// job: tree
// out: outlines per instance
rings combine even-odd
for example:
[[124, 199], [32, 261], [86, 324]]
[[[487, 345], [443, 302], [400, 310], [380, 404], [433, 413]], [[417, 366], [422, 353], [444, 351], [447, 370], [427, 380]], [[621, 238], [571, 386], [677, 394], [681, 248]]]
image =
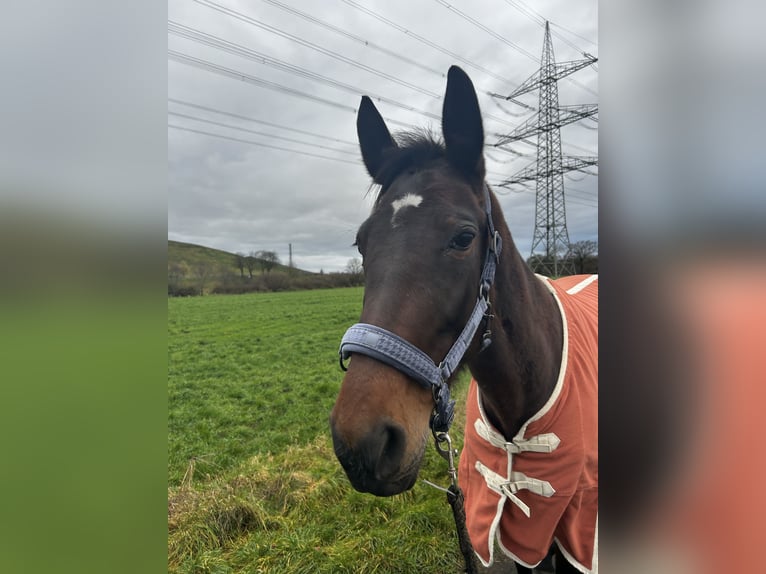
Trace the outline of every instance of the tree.
[[168, 263], [168, 278], [169, 284], [173, 286], [177, 286], [185, 276], [189, 273], [189, 269], [187, 264], [183, 261], [179, 262]]
[[570, 251], [575, 267], [576, 273], [580, 274], [585, 273], [585, 267], [586, 261], [598, 252], [598, 243], [593, 240], [581, 240], [570, 245]]
[[356, 275], [363, 273], [363, 268], [362, 263], [360, 259], [355, 257], [355, 258], [350, 259], [347, 263], [345, 271], [349, 274]]
[[274, 266], [280, 262], [279, 257], [276, 252], [270, 251], [266, 251], [262, 250], [257, 252], [256, 256], [259, 260], [260, 265], [263, 272], [269, 273]]
[[199, 295], [204, 295], [204, 289], [206, 284], [212, 273], [212, 267], [209, 263], [205, 262], [200, 262], [194, 266], [193, 271], [193, 275], [196, 280], [196, 284], [199, 290]]
[[249, 278], [252, 279], [253, 277], [253, 272], [255, 268], [257, 261], [256, 252], [251, 251], [249, 255], [245, 258], [245, 265], [248, 270], [249, 274]]
[[246, 256], [240, 252], [235, 253], [235, 265], [240, 271], [241, 278], [244, 278], [244, 269], [246, 265]]
[[346, 266], [345, 271], [350, 277], [352, 285], [357, 285], [363, 283], [363, 276], [364, 272], [362, 262], [360, 259], [355, 257], [349, 260]]

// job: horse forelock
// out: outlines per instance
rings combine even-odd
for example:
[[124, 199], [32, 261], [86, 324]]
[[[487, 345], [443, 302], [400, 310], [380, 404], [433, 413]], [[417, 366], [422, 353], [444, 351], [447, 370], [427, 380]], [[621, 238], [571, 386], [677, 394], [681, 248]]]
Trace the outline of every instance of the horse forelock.
[[444, 143], [429, 130], [424, 129], [394, 134], [397, 146], [386, 151], [376, 179], [381, 183], [376, 199], [376, 205], [387, 190], [400, 175], [407, 171], [420, 168], [439, 159], [446, 158]]

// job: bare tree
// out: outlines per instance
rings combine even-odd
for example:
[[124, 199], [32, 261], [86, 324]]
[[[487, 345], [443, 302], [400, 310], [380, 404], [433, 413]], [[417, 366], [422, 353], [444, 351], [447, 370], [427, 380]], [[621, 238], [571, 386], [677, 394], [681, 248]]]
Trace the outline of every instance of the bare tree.
[[199, 290], [199, 295], [204, 295], [204, 288], [213, 271], [212, 266], [207, 262], [200, 262], [193, 267], [193, 275], [196, 280], [196, 284]]
[[580, 274], [584, 273], [585, 264], [588, 259], [598, 252], [598, 243], [593, 240], [581, 240], [570, 245], [570, 251], [575, 266], [576, 272]]
[[249, 255], [245, 259], [245, 265], [248, 270], [249, 278], [252, 279], [253, 277], [253, 272], [255, 268], [257, 261], [257, 252], [251, 251]]
[[246, 256], [242, 252], [237, 252], [234, 257], [236, 267], [240, 270], [240, 274], [241, 278], [244, 278], [244, 274], [245, 262]]
[[355, 275], [363, 273], [363, 268], [361, 260], [358, 258], [351, 258], [347, 263], [345, 270], [345, 272], [351, 274]]
[[280, 259], [276, 252], [270, 251], [266, 251], [262, 250], [257, 252], [256, 256], [259, 260], [260, 265], [263, 273], [263, 270], [268, 274], [275, 265], [280, 263]]
[[363, 268], [362, 261], [358, 258], [353, 258], [348, 261], [346, 266], [345, 271], [350, 277], [352, 285], [357, 285], [363, 283]]

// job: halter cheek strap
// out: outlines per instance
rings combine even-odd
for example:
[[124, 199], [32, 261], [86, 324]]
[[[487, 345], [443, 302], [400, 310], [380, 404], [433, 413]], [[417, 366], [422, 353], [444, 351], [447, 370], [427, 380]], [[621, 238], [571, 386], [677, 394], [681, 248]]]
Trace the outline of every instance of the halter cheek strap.
[[[341, 368], [345, 369], [344, 361], [354, 353], [363, 354], [391, 366], [417, 382], [426, 389], [432, 389], [435, 407], [430, 423], [433, 433], [448, 432], [453, 419], [455, 401], [450, 399], [448, 381], [457, 369], [473, 339], [483, 318], [490, 307], [489, 296], [503, 242], [494, 226], [491, 214], [491, 204], [488, 185], [484, 185], [486, 217], [490, 239], [482, 272], [477, 302], [462, 331], [442, 361], [438, 365], [424, 352], [401, 337], [392, 332], [377, 326], [364, 323], [358, 323], [349, 328], [342, 338], [339, 351]], [[482, 350], [491, 343], [490, 332], [486, 331], [482, 343]]]

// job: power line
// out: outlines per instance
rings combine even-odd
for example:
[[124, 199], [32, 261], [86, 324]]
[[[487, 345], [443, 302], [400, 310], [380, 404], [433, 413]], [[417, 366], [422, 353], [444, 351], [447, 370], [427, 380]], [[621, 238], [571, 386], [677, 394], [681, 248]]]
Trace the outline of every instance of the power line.
[[598, 199], [592, 195], [582, 193], [578, 193], [574, 190], [570, 188], [566, 188], [565, 195], [569, 198], [573, 197], [587, 201], [598, 203]]
[[[203, 32], [197, 29], [178, 24], [172, 21], [168, 21], [168, 28], [169, 32], [194, 41], [282, 70], [353, 94], [360, 95], [366, 91], [357, 87], [346, 84], [298, 66], [293, 65], [283, 61], [255, 51], [243, 46]], [[440, 116], [414, 107], [380, 95], [367, 94], [372, 98], [399, 108], [421, 114], [432, 119], [440, 120]], [[434, 93], [432, 97], [438, 97]]]
[[484, 152], [485, 157], [492, 161], [493, 162], [501, 164], [507, 164], [511, 163], [515, 160], [513, 159], [500, 159], [494, 156], [486, 150]]
[[[522, 14], [526, 16], [541, 27], [545, 27], [545, 22], [548, 21], [553, 25], [591, 44], [596, 47], [599, 47], [596, 43], [568, 29], [561, 25], [557, 24], [536, 11], [521, 0], [505, 0], [505, 2], [515, 8]], [[574, 44], [557, 32], [553, 31], [552, 34], [581, 54], [586, 53], [582, 49]]]
[[[363, 91], [358, 88], [347, 85], [297, 66], [292, 65], [259, 53], [244, 47], [184, 25], [169, 20], [169, 31], [195, 41], [264, 63], [268, 63], [287, 71], [306, 77], [358, 94]], [[262, 87], [279, 91], [354, 112], [355, 108], [330, 100], [263, 79], [173, 50], [168, 50], [169, 57], [183, 63], [201, 68]], [[438, 120], [439, 116], [401, 103], [383, 96], [372, 94], [374, 99]], [[415, 127], [410, 124], [389, 119], [393, 123], [410, 128]], [[486, 118], [508, 124], [505, 120], [486, 114]], [[519, 155], [528, 155], [512, 150], [502, 150]], [[588, 150], [574, 144], [567, 144], [587, 152]], [[243, 118], [252, 121], [259, 121], [252, 118]], [[215, 3], [209, 2], [205, 5]], [[525, 141], [530, 145], [535, 145]]]
[[438, 98], [439, 95], [402, 80], [395, 76], [386, 73], [313, 43], [275, 27], [236, 11], [225, 7], [209, 0], [192, 0], [195, 2], [223, 13], [247, 23], [299, 44], [343, 62], [419, 92]]
[[479, 70], [492, 77], [507, 84], [514, 85], [514, 82], [496, 74], [488, 69], [457, 54], [415, 33], [403, 26], [388, 19], [376, 12], [351, 0], [341, 0], [346, 4], [361, 11], [412, 38], [465, 64]]
[[[349, 111], [356, 112], [356, 108], [331, 100], [324, 98], [274, 82], [262, 79], [255, 76], [177, 51], [169, 49], [168, 54], [170, 58], [181, 63], [193, 66], [265, 88], [274, 90], [311, 100]], [[373, 99], [437, 120], [442, 119], [438, 115], [403, 104], [395, 100], [378, 95], [370, 94]], [[317, 74], [305, 70], [304, 77], [314, 77], [319, 81], [336, 84], [340, 88], [361, 96], [364, 90], [336, 82], [329, 78], [321, 77]], [[243, 57], [251, 57], [246, 54], [248, 49], [221, 39], [221, 46], [230, 45], [221, 49], [232, 52], [236, 49], [241, 49]], [[388, 122], [412, 129], [416, 127], [412, 124], [389, 118], [385, 118]], [[489, 116], [496, 121], [509, 125], [507, 121]], [[259, 54], [253, 52], [252, 59], [261, 58]], [[209, 35], [199, 32], [201, 38]], [[210, 36], [211, 43], [215, 37]], [[207, 42], [202, 42], [210, 45], [214, 45]]]
[[[503, 188], [502, 182], [490, 182], [491, 185], [495, 194], [503, 196], [509, 195], [510, 193], [519, 194], [534, 192], [534, 189], [525, 187], [521, 189], [517, 189]], [[598, 205], [597, 201], [589, 200], [585, 198], [571, 197], [567, 197], [566, 202], [577, 205], [597, 209]]]
[[299, 154], [317, 158], [331, 160], [356, 165], [362, 163], [358, 161], [352, 161], [341, 158], [337, 158], [309, 152], [292, 149], [239, 138], [204, 131], [176, 125], [168, 123], [168, 127], [173, 129], [200, 134], [246, 144]]
[[[491, 101], [502, 111], [506, 114], [510, 116], [515, 118], [522, 117], [528, 113], [526, 112], [520, 112], [518, 113], [512, 112], [507, 108], [503, 106], [499, 103], [498, 99], [494, 97], [491, 97]], [[527, 109], [532, 111], [536, 111], [535, 107], [524, 104]], [[517, 104], [521, 104], [521, 102], [516, 102]], [[493, 94], [487, 94], [491, 96]]]
[[286, 130], [327, 140], [354, 146], [358, 146], [357, 142], [353, 142], [320, 134], [296, 128], [254, 118], [198, 104], [193, 103], [186, 101], [172, 98], [168, 98], [169, 102], [193, 108], [227, 116], [233, 118], [247, 121], [269, 126], [274, 128]]
[[[566, 32], [579, 38], [589, 43], [595, 47], [598, 47], [598, 44], [568, 29], [562, 25], [558, 24], [555, 22], [551, 21], [551, 24], [566, 31]], [[555, 36], [560, 37], [559, 34]]]
[[581, 201], [577, 199], [570, 197], [569, 197], [565, 200], [569, 203], [582, 206], [590, 207], [596, 209], [598, 208], [598, 203], [594, 203], [585, 201]]
[[192, 120], [222, 127], [241, 131], [267, 137], [310, 146], [353, 156], [358, 157], [358, 153], [313, 143], [282, 136], [252, 130], [238, 126], [181, 113], [169, 111], [167, 113], [174, 116]]
[[517, 3], [511, 0], [505, 0], [507, 4], [508, 4], [517, 9], [521, 13], [531, 19], [534, 23], [544, 25], [545, 18], [535, 11], [527, 6], [522, 7]]
[[563, 145], [568, 148], [574, 148], [586, 153], [586, 154], [591, 155], [596, 155], [593, 151], [578, 145], [574, 144], [573, 143], [564, 141]]
[[[346, 30], [282, 3], [275, 0], [261, 0], [263, 1], [315, 24], [330, 30], [378, 51], [434, 74], [441, 78], [447, 77], [443, 72], [430, 67], [409, 58], [405, 57], [398, 53], [378, 45], [366, 39], [351, 33]], [[486, 119], [493, 119], [502, 123], [508, 123], [501, 119], [489, 114], [485, 114]], [[509, 115], [516, 117], [512, 112], [505, 112]], [[436, 95], [437, 99], [441, 99], [441, 96]], [[509, 41], [502, 39], [511, 45]]]
[[[586, 148], [570, 142], [562, 140], [562, 145], [568, 148], [574, 148], [584, 152], [589, 155], [595, 155], [595, 152]], [[525, 154], [513, 151], [505, 146], [501, 146], [495, 145], [494, 148], [499, 150], [506, 151], [513, 153], [517, 155], [522, 155], [527, 156], [530, 154]], [[532, 147], [536, 147], [537, 144], [526, 139], [519, 139], [518, 142], [526, 144]], [[498, 137], [503, 137], [503, 134], [492, 134]]]
[[504, 177], [505, 175], [501, 173], [490, 170], [485, 170], [485, 172], [488, 176], [489, 175], [500, 177]]
[[591, 196], [593, 199], [598, 198], [598, 192], [599, 191], [595, 190], [588, 191], [577, 188], [574, 188], [570, 186], [566, 187], [567, 192], [572, 191], [574, 191], [582, 194]]
[[[215, 64], [211, 62], [169, 49], [168, 54], [170, 59], [228, 77], [265, 88], [288, 94], [356, 113], [356, 108], [312, 94], [273, 82], [261, 79], [243, 72]], [[395, 124], [411, 129], [415, 127], [411, 124], [390, 118], [384, 118], [387, 122]]]
[[[267, 137], [281, 140], [340, 153], [357, 156], [356, 153], [309, 142], [261, 132], [225, 123], [171, 111], [167, 114], [178, 117], [206, 123], [229, 129], [233, 129]], [[285, 151], [307, 155], [314, 157], [344, 161], [340, 158], [335, 158], [272, 145], [243, 139], [172, 124], [167, 125], [171, 128], [230, 140], [235, 142], [244, 143]], [[486, 170], [486, 174], [505, 178], [505, 174], [490, 170]]]
[[278, 91], [331, 106], [348, 111], [356, 112], [356, 108], [323, 98], [273, 82], [261, 79], [236, 70], [215, 64], [211, 62], [169, 49], [168, 56], [172, 59], [185, 64], [197, 67], [262, 87]]
[[538, 65], [540, 60], [533, 54], [529, 52], [520, 46], [508, 40], [504, 37], [448, 3], [444, 0], [434, 0], [446, 8], [485, 32], [529, 58]]
[[[334, 58], [395, 82], [409, 88], [437, 99], [441, 99], [441, 95], [437, 94], [410, 82], [403, 81], [392, 75], [370, 67], [315, 44], [283, 31], [275, 27], [250, 17], [240, 12], [227, 8], [209, 0], [192, 0], [195, 2], [218, 11], [252, 25], [268, 31]], [[494, 74], [488, 70], [438, 46], [421, 37], [408, 33], [412, 36], [452, 56], [489, 74], [506, 83], [513, 83], [508, 80]], [[514, 125], [506, 120], [486, 113], [484, 118], [493, 120], [506, 125]], [[394, 105], [407, 109], [412, 108], [397, 101]], [[425, 112], [424, 115], [439, 120], [438, 116]], [[376, 97], [381, 101], [394, 101], [381, 97]], [[443, 73], [433, 70], [438, 76], [445, 77]], [[219, 38], [215, 38], [221, 42], [233, 44]], [[361, 10], [368, 11], [365, 7], [355, 6]], [[411, 128], [412, 124], [399, 123]], [[263, 55], [255, 53], [257, 57], [263, 59]], [[281, 65], [292, 66], [282, 61]], [[304, 69], [305, 73], [314, 74], [309, 72]], [[270, 61], [276, 60], [270, 57]], [[363, 90], [357, 93], [365, 93]], [[200, 35], [204, 33], [197, 31]], [[248, 49], [240, 46], [238, 48]], [[263, 0], [269, 2], [272, 0]]]
[[415, 60], [406, 57], [397, 52], [378, 45], [362, 37], [358, 36], [339, 27], [282, 3], [275, 0], [261, 0], [267, 3], [315, 24], [329, 30], [362, 44], [366, 47], [373, 49], [426, 71], [428, 71], [440, 77], [445, 78], [445, 73], [427, 66]]
[[[512, 155], [516, 158], [521, 157], [530, 157], [534, 154], [528, 153], [524, 153], [514, 149], [507, 146], [495, 146], [491, 144], [484, 144], [488, 146], [491, 146], [493, 150], [502, 151]], [[508, 161], [513, 161], [512, 159]]]

